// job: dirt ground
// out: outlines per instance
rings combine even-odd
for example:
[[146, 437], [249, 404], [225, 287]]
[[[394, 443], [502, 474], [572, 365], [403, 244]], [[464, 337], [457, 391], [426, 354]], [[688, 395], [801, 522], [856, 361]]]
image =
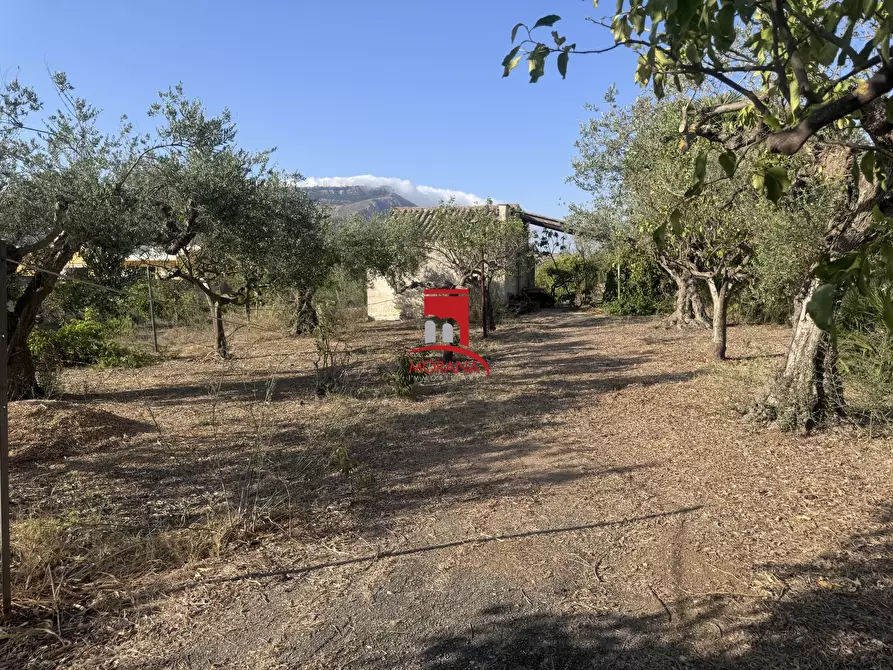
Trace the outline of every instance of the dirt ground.
[[709, 362], [709, 333], [661, 329], [655, 320], [610, 318], [594, 312], [545, 311], [502, 326], [486, 343], [471, 341], [492, 367], [491, 379], [465, 378], [425, 386], [415, 401], [390, 395], [378, 369], [421, 338], [420, 323], [370, 324], [354, 332], [347, 392], [316, 397], [312, 342], [245, 328], [234, 336], [235, 359], [227, 364], [206, 356], [207, 344], [175, 330], [162, 333], [172, 357], [156, 366], [132, 371], [72, 370], [65, 380], [67, 395], [57, 401], [17, 403], [11, 409], [13, 492], [16, 520], [65, 517], [68, 529], [95, 534], [112, 525], [131, 540], [131, 553], [158, 552], [157, 536], [179, 529], [209, 529], [212, 508], [246, 532], [220, 534], [215, 552], [183, 549], [179, 564], [163, 551], [151, 568], [129, 578], [114, 572], [80, 578], [76, 566], [54, 576], [52, 605], [37, 598], [23, 603], [0, 656], [5, 668], [207, 669], [212, 668], [531, 668], [893, 668], [893, 440], [844, 427], [802, 438], [750, 423], [738, 412], [785, 350], [786, 328], [741, 326], [730, 329], [729, 363]]

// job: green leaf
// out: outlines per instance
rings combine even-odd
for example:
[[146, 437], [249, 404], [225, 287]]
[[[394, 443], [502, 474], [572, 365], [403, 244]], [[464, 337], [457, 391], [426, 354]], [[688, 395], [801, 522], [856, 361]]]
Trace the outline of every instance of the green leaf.
[[558, 69], [562, 77], [562, 79], [566, 79], [568, 60], [569, 62], [569, 56], [567, 51], [563, 51], [558, 55], [557, 62]]
[[886, 115], [886, 119], [887, 123], [893, 124], [893, 98], [887, 98], [885, 103]]
[[801, 100], [800, 98], [799, 83], [795, 77], [792, 77], [789, 82], [790, 97], [791, 117], [792, 123], [795, 119], [795, 112], [799, 109]]
[[866, 20], [870, 20], [874, 13], [876, 5], [876, 0], [863, 0], [862, 5], [864, 16]]
[[665, 96], [664, 83], [664, 78], [662, 74], [656, 74], [653, 78], [653, 88], [656, 98], [660, 100]]
[[806, 311], [820, 329], [826, 331], [831, 331], [833, 327], [833, 321], [836, 301], [837, 299], [837, 286], [833, 284], [822, 284], [814, 293], [806, 307]]
[[512, 28], [511, 40], [513, 44], [515, 40], [517, 35], [518, 29], [521, 27], [526, 27], [526, 25], [522, 23], [519, 23]]
[[790, 188], [791, 184], [786, 171], [783, 167], [777, 166], [773, 166], [766, 169], [766, 174], [771, 177], [776, 180], [784, 193]]
[[652, 237], [656, 246], [660, 248], [664, 246], [666, 235], [666, 225], [661, 225], [652, 232]]
[[764, 191], [766, 196], [775, 204], [790, 187], [791, 183], [784, 168], [777, 166], [772, 166], [755, 173], [752, 178], [752, 183], [755, 189]]
[[856, 275], [856, 284], [859, 291], [861, 295], [865, 296], [869, 296], [869, 288], [868, 281], [869, 273], [866, 267], [862, 272], [858, 272]]
[[735, 17], [735, 8], [731, 2], [726, 2], [716, 15], [716, 19], [719, 29], [719, 34], [715, 35], [715, 39], [718, 47], [722, 50], [728, 49], [734, 41], [735, 37], [734, 21]]
[[860, 271], [863, 267], [863, 255], [857, 252], [851, 252], [834, 260], [821, 262], [816, 270], [816, 275], [826, 283], [843, 283], [849, 280], [855, 273]]
[[702, 185], [704, 182], [706, 177], [707, 161], [707, 152], [702, 149], [697, 156], [695, 162], [695, 177], [698, 183]]
[[726, 151], [719, 156], [719, 161], [720, 165], [728, 177], [730, 178], [734, 176], [736, 170], [737, 158], [733, 151]]
[[763, 121], [771, 130], [776, 131], [781, 129], [782, 125], [778, 119], [771, 115], [768, 114], [763, 116]]
[[684, 194], [684, 198], [691, 198], [700, 195], [702, 191], [702, 185], [696, 181]]
[[[696, 0], [676, 0], [677, 9], [676, 7], [675, 17], [678, 23], [680, 33], [684, 33], [688, 27], [689, 23], [694, 16], [699, 4]], [[670, 14], [668, 9], [668, 16]]]
[[880, 209], [878, 205], [875, 205], [872, 211], [872, 215], [874, 219], [877, 223], [883, 223], [886, 221], [886, 217]]
[[677, 208], [670, 215], [670, 227], [673, 233], [677, 236], [681, 236], [683, 231], [683, 227], [681, 221], [681, 214]]
[[860, 168], [862, 173], [868, 183], [874, 183], [874, 176], [875, 154], [872, 150], [864, 154], [860, 162]]
[[544, 75], [545, 67], [545, 59], [549, 52], [548, 48], [542, 44], [538, 44], [528, 56], [528, 60], [530, 79], [530, 83], [536, 83], [538, 79]]
[[887, 279], [893, 280], [893, 246], [889, 243], [883, 243], [880, 248], [880, 251], [885, 261], [885, 271]]
[[520, 50], [521, 46], [519, 45], [511, 50], [507, 55], [502, 62], [503, 67], [508, 67], [510, 63], [514, 60]]
[[519, 63], [522, 57], [518, 56], [509, 63], [509, 64], [505, 66], [504, 70], [503, 77], [508, 77], [510, 73]]
[[783, 193], [780, 185], [775, 179], [768, 175], [764, 183], [766, 195], [772, 203], [777, 203]]
[[533, 29], [540, 27], [552, 27], [555, 23], [561, 19], [561, 17], [557, 15], [551, 14], [541, 18], [534, 24]]

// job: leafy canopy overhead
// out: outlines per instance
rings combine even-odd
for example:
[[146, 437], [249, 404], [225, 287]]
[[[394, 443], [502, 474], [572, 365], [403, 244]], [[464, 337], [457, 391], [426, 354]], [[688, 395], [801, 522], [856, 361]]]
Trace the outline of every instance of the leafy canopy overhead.
[[[624, 46], [639, 54], [634, 79], [641, 86], [650, 86], [659, 99], [673, 90], [689, 99], [679, 126], [683, 149], [701, 137], [725, 150], [718, 163], [731, 179], [748, 151], [756, 147], [761, 153], [795, 155], [810, 141], [826, 150], [829, 145], [842, 145], [862, 159], [847, 158], [852, 165], [853, 207], [838, 216], [838, 224], [829, 234], [828, 256], [814, 274], [827, 285], [809, 304], [809, 313], [819, 326], [828, 330], [838, 290], [854, 284], [865, 292], [872, 254], [883, 256], [881, 282], [893, 282], [893, 245], [889, 240], [893, 199], [886, 183], [893, 166], [893, 101], [885, 97], [893, 88], [893, 66], [890, 59], [892, 0], [617, 0], [612, 16], [588, 21], [610, 33], [611, 43], [601, 48], [579, 50], [554, 28], [560, 17], [547, 15], [530, 27], [520, 23], [512, 30], [512, 43], [522, 37], [503, 62], [506, 77], [526, 55], [531, 83], [543, 76], [548, 56], [557, 52], [559, 74], [566, 77], [570, 55], [603, 53]], [[782, 166], [767, 160], [755, 166], [751, 184], [776, 203], [792, 186], [792, 178]], [[693, 183], [683, 198], [699, 197], [706, 189], [707, 153], [701, 152], [695, 160]], [[893, 289], [883, 292], [884, 318], [893, 331]], [[541, 38], [543, 26], [551, 29], [551, 39]], [[675, 208], [670, 215], [670, 226], [679, 215]]]
[[[618, 0], [612, 16], [588, 21], [609, 31], [613, 43], [601, 48], [580, 50], [552, 27], [561, 19], [555, 15], [544, 16], [531, 27], [519, 23], [512, 31], [512, 43], [522, 37], [503, 62], [506, 77], [526, 55], [531, 83], [544, 76], [547, 57], [556, 52], [559, 74], [566, 76], [570, 55], [603, 53], [624, 46], [640, 54], [635, 79], [641, 86], [651, 86], [659, 99], [672, 86], [679, 92], [711, 83], [738, 95], [741, 99], [702, 111], [692, 125], [697, 126], [718, 113], [747, 111], [755, 131], [737, 141], [737, 145], [763, 143], [772, 151], [784, 154], [796, 154], [808, 138], [827, 125], [847, 123], [864, 106], [893, 89], [893, 67], [890, 62], [889, 47], [893, 1], [859, 0], [820, 2], [806, 0]], [[552, 28], [550, 41], [533, 35], [541, 27]]]

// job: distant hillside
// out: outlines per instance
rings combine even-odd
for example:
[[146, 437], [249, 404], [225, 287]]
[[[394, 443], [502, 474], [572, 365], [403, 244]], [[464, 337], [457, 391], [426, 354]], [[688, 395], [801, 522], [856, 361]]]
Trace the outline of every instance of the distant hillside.
[[335, 217], [344, 218], [357, 214], [370, 218], [375, 214], [388, 212], [392, 207], [399, 207], [416, 206], [414, 203], [400, 196], [388, 187], [373, 188], [359, 185], [354, 186], [332, 187], [322, 186], [306, 187], [311, 199], [330, 206]]

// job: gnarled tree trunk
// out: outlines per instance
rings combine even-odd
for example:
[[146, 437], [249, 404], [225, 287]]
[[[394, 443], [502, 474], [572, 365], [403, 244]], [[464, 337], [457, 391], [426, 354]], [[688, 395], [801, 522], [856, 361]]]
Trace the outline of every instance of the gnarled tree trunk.
[[759, 417], [778, 422], [784, 428], [808, 430], [823, 421], [831, 411], [837, 414], [844, 412], [844, 405], [842, 385], [837, 369], [837, 353], [830, 335], [818, 327], [806, 311], [806, 306], [820, 283], [818, 279], [809, 279], [797, 299], [793, 332], [783, 367], [756, 412]]
[[[806, 311], [806, 306], [820, 283], [816, 278], [809, 278], [795, 301], [794, 329], [783, 367], [771, 387], [757, 405], [753, 413], [758, 417], [777, 422], [785, 428], [808, 430], [826, 420], [831, 412], [842, 415], [844, 408], [842, 384], [837, 369], [837, 354], [831, 336], [818, 328]], [[856, 249], [864, 242], [873, 222], [872, 210], [877, 205], [887, 217], [893, 212], [893, 205], [876, 183], [870, 183], [860, 173], [853, 189], [850, 206], [832, 221], [826, 235], [826, 253], [833, 258]], [[893, 149], [893, 126], [887, 122], [885, 100], [879, 99], [862, 109], [862, 126], [877, 146], [889, 152]], [[820, 149], [819, 162], [828, 176], [851, 175], [856, 157], [851, 150], [835, 147]], [[890, 161], [879, 152], [876, 159], [890, 177]]]
[[319, 321], [314, 302], [315, 292], [313, 288], [298, 290], [295, 296], [295, 322], [291, 333], [295, 336], [312, 333], [317, 328]]
[[688, 324], [707, 329], [711, 328], [710, 318], [707, 314], [696, 286], [694, 278], [689, 278], [688, 283], [688, 305], [689, 315], [691, 320]]
[[696, 287], [695, 281], [691, 274], [681, 270], [668, 270], [664, 268], [675, 282], [677, 286], [674, 312], [664, 321], [667, 326], [676, 326], [677, 328], [690, 327], [711, 328], [711, 322]]
[[[45, 393], [38, 382], [35, 365], [28, 346], [28, 339], [36, 324], [40, 308], [59, 280], [58, 275], [73, 257], [76, 250], [68, 243], [65, 234], [60, 234], [46, 250], [36, 255], [29, 264], [49, 270], [52, 274], [31, 270], [27, 270], [33, 273], [22, 293], [15, 302], [14, 309], [8, 313], [8, 400], [14, 400], [42, 397]], [[18, 265], [14, 262], [7, 262], [5, 270], [8, 276], [8, 285], [12, 285]], [[20, 261], [22, 258], [12, 258], [13, 261]]]

